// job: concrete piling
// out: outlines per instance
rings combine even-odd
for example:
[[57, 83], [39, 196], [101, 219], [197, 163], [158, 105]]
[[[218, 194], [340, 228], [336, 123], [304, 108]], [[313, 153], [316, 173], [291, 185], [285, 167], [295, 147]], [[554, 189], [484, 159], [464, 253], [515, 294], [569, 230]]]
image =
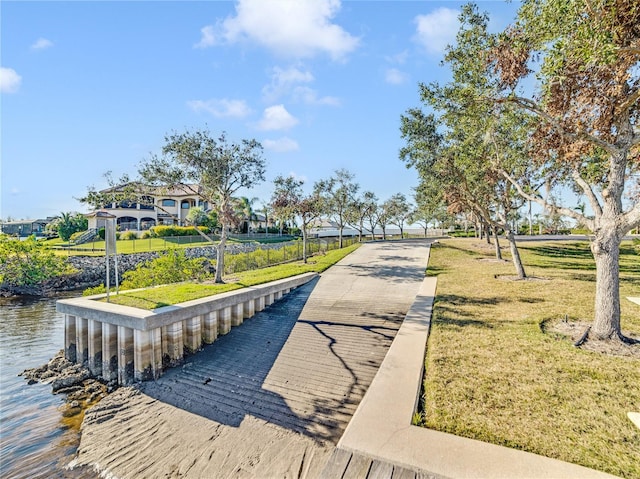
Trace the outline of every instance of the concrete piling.
[[64, 313], [65, 322], [64, 349], [66, 358], [75, 363], [86, 365], [93, 376], [124, 385], [132, 382], [156, 379], [162, 375], [163, 368], [181, 364], [185, 354], [194, 354], [206, 344], [213, 343], [219, 336], [229, 333], [232, 326], [239, 326], [246, 319], [270, 305], [292, 289], [307, 282], [315, 277], [315, 272], [302, 275], [247, 289], [233, 291], [183, 304], [178, 307], [168, 307], [153, 311], [140, 310], [115, 304], [96, 301], [100, 297], [76, 298], [57, 301], [57, 311]]

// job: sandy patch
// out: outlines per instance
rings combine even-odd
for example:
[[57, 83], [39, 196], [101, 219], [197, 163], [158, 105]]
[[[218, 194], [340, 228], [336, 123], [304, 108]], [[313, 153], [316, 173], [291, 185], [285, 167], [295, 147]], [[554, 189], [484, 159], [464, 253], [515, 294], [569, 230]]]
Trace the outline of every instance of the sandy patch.
[[104, 477], [131, 478], [262, 478], [318, 477], [332, 450], [332, 446], [322, 446], [305, 436], [247, 415], [238, 427], [222, 424], [154, 399], [130, 386], [117, 390], [87, 412], [83, 423], [81, 443], [76, 458], [69, 467], [83, 466], [91, 467]]

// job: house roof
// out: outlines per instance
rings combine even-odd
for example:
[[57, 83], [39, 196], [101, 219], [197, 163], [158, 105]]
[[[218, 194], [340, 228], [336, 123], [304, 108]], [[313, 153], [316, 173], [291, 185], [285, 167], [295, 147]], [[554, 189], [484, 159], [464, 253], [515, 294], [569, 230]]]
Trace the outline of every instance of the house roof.
[[[200, 186], [196, 184], [188, 184], [184, 185], [180, 185], [169, 188], [161, 187], [144, 186], [145, 189], [149, 187], [149, 190], [144, 192], [158, 196], [169, 196], [174, 197], [198, 195], [201, 190]], [[127, 187], [139, 185], [143, 186], [142, 184], [135, 182], [130, 182], [110, 188], [103, 189], [99, 193], [105, 193], [122, 191]]]

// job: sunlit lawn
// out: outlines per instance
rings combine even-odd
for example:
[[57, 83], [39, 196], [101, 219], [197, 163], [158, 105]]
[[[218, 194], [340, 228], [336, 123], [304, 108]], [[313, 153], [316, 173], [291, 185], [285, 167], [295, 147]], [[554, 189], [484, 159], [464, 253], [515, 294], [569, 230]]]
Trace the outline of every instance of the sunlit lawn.
[[[545, 455], [630, 478], [640, 478], [640, 432], [627, 417], [627, 411], [640, 411], [640, 360], [628, 357], [615, 357], [576, 348], [567, 338], [549, 331], [553, 322], [565, 318], [569, 321], [591, 321], [594, 309], [595, 270], [587, 242], [533, 242], [520, 244], [527, 275], [537, 278], [531, 281], [508, 281], [503, 277], [515, 275], [512, 262], [494, 262], [492, 249], [475, 238], [444, 240], [432, 249], [427, 275], [438, 275], [437, 295], [426, 363], [423, 422], [426, 427]], [[621, 256], [622, 330], [640, 338], [640, 306], [628, 301], [625, 296], [640, 296], [640, 258], [629, 243], [624, 243]]]

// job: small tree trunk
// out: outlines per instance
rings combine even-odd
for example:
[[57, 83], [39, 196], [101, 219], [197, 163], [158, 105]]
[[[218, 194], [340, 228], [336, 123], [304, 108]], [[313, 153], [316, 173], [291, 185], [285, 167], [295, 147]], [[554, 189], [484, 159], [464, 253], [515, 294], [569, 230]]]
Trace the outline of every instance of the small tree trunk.
[[[493, 232], [495, 239], [495, 245], [496, 259], [500, 260], [504, 259], [502, 257], [499, 239], [498, 236], [498, 230], [497, 226], [493, 226]], [[489, 236], [489, 230], [487, 230], [487, 236], [488, 242], [490, 245]]]
[[487, 222], [483, 222], [486, 239], [487, 244], [491, 244], [491, 238], [490, 240], [491, 234], [491, 228], [489, 223]]
[[339, 246], [338, 244], [339, 249], [342, 249], [343, 247], [343, 227], [340, 227], [339, 230]]
[[226, 224], [222, 224], [221, 231], [220, 241], [217, 248], [217, 252], [216, 256], [217, 260], [215, 278], [214, 283], [223, 283], [222, 275], [224, 268], [224, 256], [225, 248], [227, 237], [227, 228]]
[[303, 254], [302, 252], [303, 259], [303, 263], [307, 264], [307, 226], [303, 221], [302, 228], [303, 248]]
[[515, 237], [513, 230], [508, 230], [507, 234], [507, 238], [509, 242], [510, 246], [510, 250], [513, 262], [519, 279], [526, 279], [526, 274], [524, 269], [516, 242]]
[[591, 244], [591, 250], [594, 256], [596, 268], [595, 316], [590, 333], [598, 339], [608, 339], [616, 336], [622, 338], [620, 322], [619, 264], [619, 250], [621, 241], [615, 233], [606, 235], [602, 231], [606, 228], [602, 228], [596, 235], [594, 240]]

